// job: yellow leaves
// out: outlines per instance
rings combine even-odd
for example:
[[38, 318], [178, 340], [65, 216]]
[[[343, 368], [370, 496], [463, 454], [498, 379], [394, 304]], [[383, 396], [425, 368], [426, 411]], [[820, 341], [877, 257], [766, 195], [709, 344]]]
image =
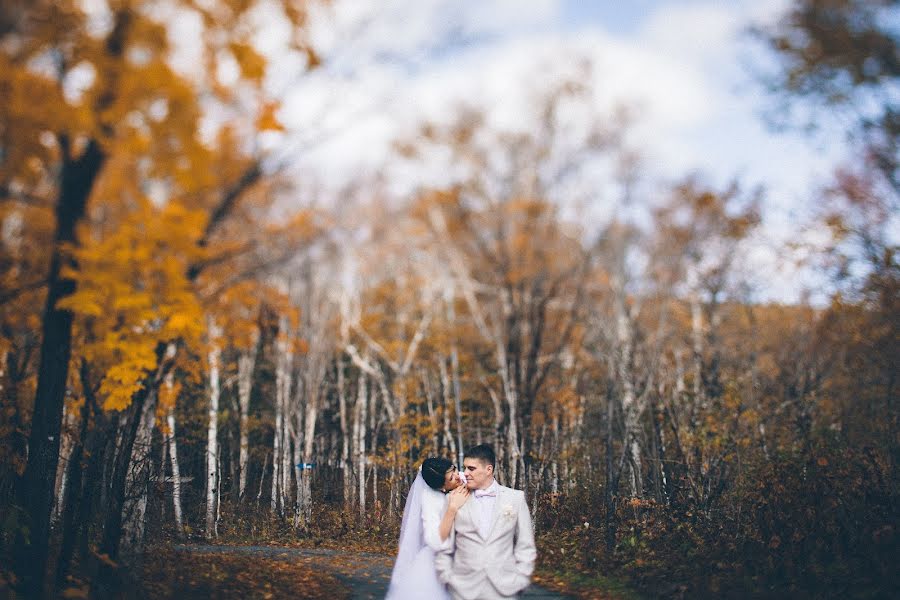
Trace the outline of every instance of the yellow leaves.
[[[189, 269], [209, 257], [199, 244], [210, 210], [253, 163], [247, 156], [248, 138], [259, 131], [281, 131], [277, 102], [263, 103], [258, 113], [249, 112], [220, 147], [199, 135], [201, 118], [208, 107], [209, 80], [186, 78], [170, 66], [167, 23], [158, 11], [113, 10], [109, 31], [92, 32], [77, 1], [23, 6], [21, 18], [29, 24], [0, 56], [0, 105], [5, 137], [16, 142], [5, 148], [0, 170], [4, 180], [51, 203], [58, 191], [59, 160], [64, 149], [77, 158], [93, 142], [99, 142], [107, 160], [92, 189], [86, 220], [79, 225], [80, 248], [71, 251], [78, 270], [65, 269], [76, 282], [76, 291], [59, 303], [75, 315], [74, 357], [90, 364], [92, 379], [103, 375], [100, 391], [107, 409], [125, 407], [147, 373], [155, 367], [155, 350], [161, 342], [180, 341], [189, 351], [200, 344], [205, 324]], [[53, 215], [38, 200], [32, 204], [5, 202], [0, 211], [8, 239], [23, 238], [10, 256], [17, 273], [1, 272], [4, 289], [31, 283], [45, 269], [53, 232]], [[253, 23], [224, 28], [218, 17], [235, 18], [258, 4], [249, 0], [236, 0], [231, 7], [215, 2], [215, 17], [196, 36], [200, 56], [232, 54], [242, 74], [236, 86], [259, 88], [266, 74], [266, 59], [252, 46]], [[240, 248], [253, 247], [245, 240], [263, 237], [265, 230], [241, 218], [265, 212], [255, 205], [233, 210], [233, 227], [212, 243], [239, 236]], [[3, 326], [40, 328], [39, 307], [28, 306], [41, 291], [22, 295], [22, 309], [3, 314]], [[251, 191], [240, 198], [263, 204], [276, 195]], [[243, 324], [248, 342], [258, 310], [251, 310]], [[219, 263], [222, 272], [210, 288], [235, 274]], [[175, 3], [174, 11], [199, 9], [192, 3]], [[119, 25], [126, 43], [108, 39]], [[46, 58], [54, 55], [65, 72], [59, 74]], [[232, 43], [220, 34], [243, 36]], [[300, 7], [291, 14], [302, 24]], [[310, 64], [316, 58], [309, 49]]]
[[103, 406], [105, 410], [122, 410], [130, 404], [133, 394], [140, 390], [143, 379], [157, 364], [154, 341], [141, 340], [137, 341], [113, 335], [109, 335], [107, 342], [114, 351], [118, 358], [107, 371], [100, 387], [100, 394], [105, 397]]
[[278, 103], [272, 102], [264, 104], [261, 110], [258, 118], [256, 124], [257, 129], [261, 131], [284, 131], [285, 129], [281, 122], [277, 118], [277, 112], [280, 107]]
[[98, 317], [104, 314], [104, 308], [92, 298], [84, 295], [72, 295], [61, 299], [57, 303], [57, 307], [61, 309], [68, 309], [74, 313], [89, 317]]
[[759, 413], [755, 410], [751, 409], [747, 409], [741, 413], [741, 421], [748, 425], [753, 426], [757, 425], [760, 421], [760, 417]]
[[266, 61], [253, 47], [245, 43], [234, 42], [229, 45], [229, 49], [237, 62], [241, 71], [242, 77], [260, 84], [265, 75]]
[[180, 382], [167, 381], [159, 391], [159, 398], [157, 411], [157, 415], [164, 419], [169, 410], [175, 406], [182, 389], [182, 386]]
[[98, 240], [85, 239], [83, 247], [73, 252], [80, 268], [72, 274], [77, 284], [76, 292], [60, 303], [80, 317], [75, 326], [89, 328], [95, 333], [81, 351], [95, 367], [105, 372], [100, 389], [105, 409], [118, 410], [128, 406], [132, 395], [140, 389], [144, 377], [156, 367], [156, 349], [160, 343], [181, 340], [189, 346], [198, 344], [204, 329], [201, 309], [187, 275], [188, 266], [202, 255], [196, 244], [204, 223], [204, 214], [188, 210], [178, 202], [171, 201], [161, 208], [144, 201], [134, 211], [123, 216], [116, 230]]
[[167, 329], [173, 337], [196, 337], [200, 335], [203, 330], [202, 326], [195, 315], [185, 312], [177, 312], [170, 317], [166, 324]]
[[311, 70], [316, 68], [321, 65], [321, 59], [312, 47], [308, 46], [304, 46], [303, 51], [306, 56], [307, 60], [307, 68]]
[[100, 388], [100, 393], [104, 395], [103, 409], [109, 411], [118, 411], [126, 409], [131, 404], [132, 396], [140, 390], [141, 386], [139, 380], [135, 380], [128, 382], [117, 382], [109, 383], [109, 380], [104, 380]]

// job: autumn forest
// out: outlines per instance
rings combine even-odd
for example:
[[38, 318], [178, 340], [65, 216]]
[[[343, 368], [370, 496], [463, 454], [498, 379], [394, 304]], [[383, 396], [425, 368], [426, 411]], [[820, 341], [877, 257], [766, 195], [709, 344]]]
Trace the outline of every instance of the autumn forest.
[[[535, 88], [527, 130], [502, 131], [476, 106], [467, 106], [394, 139], [390, 162], [426, 174], [437, 155], [453, 168], [423, 185], [360, 177], [336, 190], [310, 182], [328, 176], [295, 169], [299, 150], [284, 121], [285, 99], [267, 83], [272, 60], [255, 45], [265, 24], [258, 3], [289, 30], [282, 53], [302, 77], [313, 78], [329, 64], [309, 30], [333, 5], [295, 0], [100, 0], [3, 0], [0, 13], [0, 591], [9, 598], [244, 597], [354, 597], [337, 571], [316, 576], [307, 564], [260, 558], [254, 567], [191, 548], [255, 547], [333, 550], [336, 560], [380, 554], [391, 565], [409, 485], [424, 457], [442, 456], [462, 465], [464, 449], [483, 442], [494, 446], [500, 483], [525, 491], [538, 539], [537, 585], [571, 598], [890, 598], [900, 594], [895, 562], [900, 548], [900, 480], [898, 196], [897, 3], [889, 0], [792, 0], [775, 24], [746, 32], [772, 58], [755, 85], [774, 108], [773, 132], [788, 130], [814, 144], [816, 120], [839, 114], [840, 138], [853, 152], [813, 187], [791, 243], [772, 251], [818, 283], [790, 303], [761, 293], [752, 258], [773, 206], [764, 186], [736, 177], [723, 186], [693, 170], [662, 186], [650, 186], [632, 134], [642, 116], [630, 106], [596, 111], [591, 95], [599, 67], [586, 60], [570, 77]], [[177, 19], [196, 23], [191, 76], [173, 62]]]

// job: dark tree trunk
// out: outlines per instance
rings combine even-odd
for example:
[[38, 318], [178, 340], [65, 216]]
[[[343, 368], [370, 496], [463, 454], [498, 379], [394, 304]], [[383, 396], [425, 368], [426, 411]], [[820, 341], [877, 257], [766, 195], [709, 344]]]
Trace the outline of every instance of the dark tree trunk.
[[[100, 553], [105, 559], [100, 562], [98, 574], [94, 582], [93, 597], [104, 598], [115, 592], [117, 583], [116, 562], [119, 558], [123, 526], [123, 511], [129, 486], [128, 481], [129, 470], [132, 464], [132, 456], [145, 404], [156, 401], [152, 396], [157, 393], [160, 384], [172, 367], [172, 360], [175, 354], [175, 344], [159, 343], [156, 350], [157, 364], [156, 371], [146, 377], [142, 388], [133, 395], [131, 404], [128, 408], [122, 434], [121, 445], [116, 456], [113, 472], [111, 477], [108, 504], [105, 510], [105, 518]], [[149, 470], [144, 468], [140, 477], [149, 477]]]
[[122, 529], [122, 512], [125, 501], [127, 478], [133, 446], [141, 420], [141, 413], [148, 396], [152, 391], [145, 387], [133, 396], [131, 405], [128, 409], [128, 416], [122, 438], [121, 447], [116, 455], [109, 495], [109, 504], [106, 509], [100, 553], [105, 559], [100, 562], [97, 576], [94, 582], [93, 596], [100, 598], [109, 597], [115, 589], [116, 579], [116, 566], [115, 562], [118, 558]]
[[96, 519], [96, 515], [101, 514], [99, 507], [95, 507], [95, 499], [103, 495], [97, 493], [103, 486], [103, 467], [104, 459], [107, 455], [107, 446], [113, 443], [115, 436], [112, 420], [103, 411], [96, 411], [97, 418], [86, 443], [88, 460], [85, 469], [83, 496], [78, 510], [79, 516], [77, 523], [77, 555], [83, 560], [88, 557], [92, 526]]
[[48, 290], [42, 322], [42, 342], [27, 465], [20, 491], [20, 505], [27, 508], [29, 515], [29, 541], [20, 540], [19, 569], [28, 598], [42, 598], [45, 593], [45, 577], [48, 560], [51, 509], [53, 504], [61, 425], [71, 349], [72, 312], [57, 308], [57, 302], [75, 290], [74, 280], [62, 276], [62, 268], [72, 262], [64, 247], [76, 243], [76, 227], [83, 217], [91, 190], [102, 167], [105, 156], [98, 143], [91, 139], [80, 158], [65, 160], [62, 165], [60, 194], [56, 207], [56, 234], [48, 279]]

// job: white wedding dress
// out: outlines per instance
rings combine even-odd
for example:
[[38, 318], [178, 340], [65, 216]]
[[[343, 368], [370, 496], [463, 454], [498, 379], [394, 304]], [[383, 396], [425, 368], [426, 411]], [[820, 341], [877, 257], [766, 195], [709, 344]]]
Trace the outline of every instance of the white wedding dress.
[[448, 548], [451, 542], [450, 538], [440, 541], [439, 526], [446, 509], [447, 501], [446, 495], [429, 487], [425, 482], [420, 472], [417, 476], [407, 498], [402, 521], [398, 553], [386, 598], [388, 600], [449, 600], [450, 596], [445, 587], [438, 579], [434, 563], [435, 553], [442, 548]]

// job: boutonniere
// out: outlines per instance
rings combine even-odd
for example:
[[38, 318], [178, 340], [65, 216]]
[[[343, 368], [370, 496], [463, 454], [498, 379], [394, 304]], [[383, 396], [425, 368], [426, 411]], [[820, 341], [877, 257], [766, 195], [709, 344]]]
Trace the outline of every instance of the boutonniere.
[[505, 504], [501, 509], [501, 516], [505, 519], [509, 520], [516, 517], [516, 511], [512, 504]]

